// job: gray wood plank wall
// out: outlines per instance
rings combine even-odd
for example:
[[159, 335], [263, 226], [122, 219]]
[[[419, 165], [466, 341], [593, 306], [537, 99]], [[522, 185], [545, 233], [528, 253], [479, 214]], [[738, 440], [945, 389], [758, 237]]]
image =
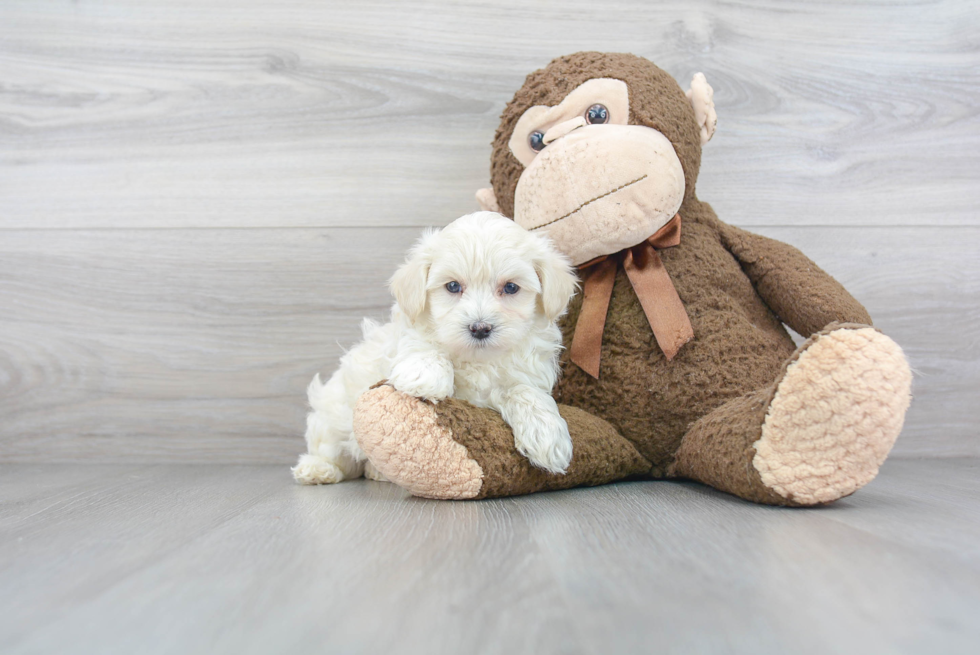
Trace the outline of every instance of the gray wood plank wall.
[[896, 454], [937, 456], [978, 455], [980, 349], [980, 13], [971, 1], [852, 2], [495, 2], [154, 1], [64, 2], [6, 0], [0, 7], [0, 461], [289, 463], [301, 447], [306, 384], [315, 371], [330, 372], [342, 348], [355, 340], [360, 316], [382, 317], [389, 302], [383, 283], [423, 225], [441, 225], [475, 208], [472, 192], [488, 182], [489, 145], [500, 111], [528, 73], [558, 55], [585, 49], [632, 52], [651, 58], [686, 84], [695, 71], [704, 71], [715, 90], [720, 130], [706, 149], [698, 193], [726, 220], [797, 245], [851, 289], [884, 330], [904, 346], [916, 371], [915, 400]]

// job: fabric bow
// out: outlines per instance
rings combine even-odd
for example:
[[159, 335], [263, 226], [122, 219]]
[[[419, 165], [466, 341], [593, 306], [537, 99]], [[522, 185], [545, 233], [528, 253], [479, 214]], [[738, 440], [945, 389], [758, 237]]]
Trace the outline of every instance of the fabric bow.
[[671, 220], [645, 241], [611, 255], [599, 257], [579, 266], [579, 270], [584, 274], [583, 299], [570, 350], [570, 359], [593, 378], [598, 379], [603, 331], [618, 266], [622, 265], [639, 300], [659, 346], [668, 360], [672, 359], [683, 345], [692, 339], [694, 335], [689, 318], [657, 251], [680, 244], [681, 216], [677, 213]]

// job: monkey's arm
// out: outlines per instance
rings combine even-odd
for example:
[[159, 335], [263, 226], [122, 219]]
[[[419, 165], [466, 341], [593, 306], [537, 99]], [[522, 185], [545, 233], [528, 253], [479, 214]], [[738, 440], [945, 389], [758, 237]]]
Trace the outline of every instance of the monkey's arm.
[[734, 255], [760, 295], [774, 313], [795, 331], [806, 338], [833, 322], [872, 324], [871, 318], [866, 310], [842, 285], [794, 247], [723, 223], [720, 227], [720, 235], [725, 246]]

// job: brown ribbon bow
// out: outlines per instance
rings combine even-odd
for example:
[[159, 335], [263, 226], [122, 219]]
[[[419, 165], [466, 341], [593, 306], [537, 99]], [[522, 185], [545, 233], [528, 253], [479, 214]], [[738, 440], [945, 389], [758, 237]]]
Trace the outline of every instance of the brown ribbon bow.
[[578, 267], [585, 275], [582, 307], [576, 325], [570, 351], [570, 359], [591, 376], [598, 379], [603, 331], [617, 269], [621, 263], [639, 300], [659, 346], [668, 360], [672, 359], [683, 345], [692, 339], [694, 335], [689, 318], [657, 251], [678, 245], [680, 241], [681, 217], [677, 213], [673, 218], [648, 239], [637, 245], [614, 254], [594, 259]]

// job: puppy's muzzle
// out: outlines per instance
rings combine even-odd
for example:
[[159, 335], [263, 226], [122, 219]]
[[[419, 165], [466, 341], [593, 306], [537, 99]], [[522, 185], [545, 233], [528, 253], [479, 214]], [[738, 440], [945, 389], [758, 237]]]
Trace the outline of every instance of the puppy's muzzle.
[[478, 340], [483, 340], [489, 337], [493, 329], [492, 325], [485, 322], [478, 322], [470, 325], [469, 330], [472, 337]]

